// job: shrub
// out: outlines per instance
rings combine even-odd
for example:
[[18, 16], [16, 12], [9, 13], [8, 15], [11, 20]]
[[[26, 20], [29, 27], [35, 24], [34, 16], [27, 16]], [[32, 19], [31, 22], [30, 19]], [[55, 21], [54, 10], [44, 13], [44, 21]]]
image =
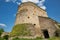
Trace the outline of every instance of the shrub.
[[7, 40], [8, 40], [9, 36], [7, 35], [6, 34], [3, 38]]
[[4, 39], [0, 37], [0, 40], [6, 40]]
[[0, 28], [0, 37], [1, 35], [4, 31], [4, 30]]

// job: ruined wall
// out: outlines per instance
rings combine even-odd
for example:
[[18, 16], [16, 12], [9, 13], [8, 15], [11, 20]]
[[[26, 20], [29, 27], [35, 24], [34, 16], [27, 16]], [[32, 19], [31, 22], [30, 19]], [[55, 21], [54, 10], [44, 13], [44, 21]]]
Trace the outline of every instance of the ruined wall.
[[40, 33], [41, 35], [41, 31], [39, 31], [40, 29], [39, 20], [38, 16], [48, 17], [45, 10], [42, 9], [35, 4], [30, 2], [25, 2], [27, 3], [22, 3], [18, 8], [18, 12], [17, 12], [15, 25], [19, 24], [28, 23], [32, 23], [30, 24], [35, 25], [36, 30], [35, 28], [36, 34], [37, 36], [41, 36]]
[[[49, 37], [51, 37], [55, 36], [55, 31], [59, 28], [54, 24], [56, 24], [53, 20], [45, 17], [39, 17], [40, 28], [42, 32], [42, 34], [43, 34], [43, 30], [47, 30], [49, 35]], [[43, 36], [44, 36], [45, 35], [43, 35]]]
[[27, 23], [31, 23], [35, 25], [37, 26], [35, 27], [40, 27], [39, 24], [38, 16], [41, 16], [48, 17], [45, 11], [42, 9], [36, 6], [35, 4], [31, 3], [27, 2], [29, 3], [24, 3], [19, 6], [16, 19], [15, 25], [18, 24]]

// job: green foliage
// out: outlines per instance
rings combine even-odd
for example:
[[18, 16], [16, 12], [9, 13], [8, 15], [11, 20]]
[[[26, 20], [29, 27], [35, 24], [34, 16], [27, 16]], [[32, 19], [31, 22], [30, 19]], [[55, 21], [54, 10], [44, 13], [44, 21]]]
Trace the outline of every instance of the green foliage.
[[0, 40], [6, 40], [4, 39], [0, 37]]
[[58, 25], [59, 27], [60, 29], [60, 25]]
[[[12, 39], [13, 40], [46, 40], [40, 37], [38, 37], [33, 39], [29, 38], [31, 39], [24, 38], [20, 38], [17, 37]], [[60, 40], [60, 37], [54, 37], [46, 39], [47, 40]], [[1, 38], [0, 39], [1, 40], [5, 40], [7, 39]]]
[[44, 38], [40, 37], [36, 37], [36, 39], [39, 39], [37, 40], [41, 39], [42, 40]]
[[32, 39], [30, 38], [31, 39], [23, 38], [19, 38], [17, 37], [12, 40], [41, 40], [43, 39], [39, 37], [39, 38]]
[[8, 38], [8, 35], [3, 36], [5, 37], [0, 37], [0, 40], [8, 40], [9, 36]]
[[21, 40], [17, 37], [12, 40]]
[[9, 36], [7, 35], [6, 34], [3, 38], [7, 40], [8, 40]]
[[60, 29], [57, 29], [55, 33], [57, 33], [57, 37], [60, 37]]
[[1, 35], [4, 31], [1, 27], [0, 32], [0, 37]]
[[60, 28], [60, 25], [59, 26]]
[[[38, 38], [32, 39], [20, 38], [21, 39], [17, 38], [12, 39], [14, 40], [46, 40], [40, 37], [36, 37]], [[60, 37], [54, 37], [46, 39], [47, 40], [60, 40]]]
[[30, 35], [30, 30], [27, 30], [27, 26], [28, 28], [27, 24], [19, 24], [15, 26], [14, 25], [12, 32], [11, 31], [10, 36], [21, 36]]
[[51, 37], [53, 38], [49, 38], [48, 40], [60, 40], [60, 37]]

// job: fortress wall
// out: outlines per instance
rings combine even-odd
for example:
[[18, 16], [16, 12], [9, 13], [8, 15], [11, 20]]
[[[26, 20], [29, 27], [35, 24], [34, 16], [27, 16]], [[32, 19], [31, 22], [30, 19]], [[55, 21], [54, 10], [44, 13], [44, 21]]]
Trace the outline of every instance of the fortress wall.
[[18, 9], [18, 11], [16, 16], [16, 20], [15, 25], [19, 24], [30, 23], [34, 25], [35, 25], [36, 31], [35, 29], [37, 36], [41, 36], [41, 32], [40, 27], [39, 20], [38, 16], [48, 17], [45, 10], [42, 9], [35, 5], [36, 4], [30, 3], [26, 3], [28, 4], [21, 4]]
[[39, 8], [34, 4], [32, 3], [33, 4], [29, 3], [26, 3], [28, 4], [23, 4], [19, 6], [17, 14], [17, 16], [16, 20], [15, 25], [17, 24], [26, 23], [30, 23], [38, 25], [37, 26], [38, 28], [39, 24], [38, 16], [41, 16], [48, 17], [46, 13], [46, 12]]
[[52, 20], [48, 18], [43, 17], [39, 17], [39, 22], [41, 27], [40, 27], [43, 35], [43, 30], [47, 30], [50, 37], [54, 37], [55, 36], [55, 32], [57, 29], [58, 28], [54, 25], [57, 24]]

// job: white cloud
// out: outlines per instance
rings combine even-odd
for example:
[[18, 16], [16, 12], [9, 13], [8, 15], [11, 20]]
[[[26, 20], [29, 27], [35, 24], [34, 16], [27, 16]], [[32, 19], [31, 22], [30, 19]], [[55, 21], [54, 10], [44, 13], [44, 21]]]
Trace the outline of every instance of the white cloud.
[[45, 6], [41, 6], [39, 7], [45, 10], [47, 8]]
[[41, 8], [45, 10], [46, 8], [44, 5], [45, 0], [42, 0], [38, 2], [40, 3], [36, 4]]
[[37, 5], [41, 8], [45, 10], [46, 8], [44, 5], [45, 0], [21, 0], [21, 2], [26, 2], [31, 1], [29, 2], [39, 3]]
[[22, 3], [19, 2], [15, 2], [19, 5]]
[[26, 2], [30, 1], [31, 2], [38, 3], [40, 1], [38, 0], [21, 0], [22, 2]]
[[5, 27], [8, 25], [1, 23], [0, 22], [0, 26]]
[[10, 0], [5, 0], [5, 2], [10, 2]]
[[[19, 5], [22, 3], [30, 1], [31, 2], [35, 3], [41, 8], [45, 10], [46, 8], [44, 5], [45, 0], [4, 0], [7, 2], [12, 1], [10, 2], [17, 3]], [[22, 2], [19, 2], [20, 1]]]

